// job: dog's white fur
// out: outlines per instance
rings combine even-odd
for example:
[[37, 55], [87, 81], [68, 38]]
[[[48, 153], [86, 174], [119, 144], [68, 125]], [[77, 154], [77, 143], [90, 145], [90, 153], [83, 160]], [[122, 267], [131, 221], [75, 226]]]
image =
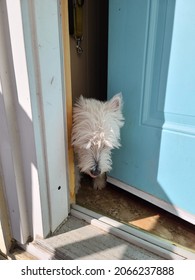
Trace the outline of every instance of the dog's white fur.
[[76, 191], [78, 191], [80, 184], [80, 178], [79, 173], [82, 172], [91, 176], [94, 180], [94, 189], [102, 189], [106, 184], [106, 172], [110, 171], [112, 167], [111, 152], [112, 149], [120, 147], [120, 129], [124, 123], [124, 119], [122, 113], [122, 94], [120, 93], [114, 96], [111, 100], [104, 102], [93, 99], [87, 99], [82, 96], [81, 95], [73, 108], [73, 117], [72, 140], [72, 144], [74, 148], [75, 156]]

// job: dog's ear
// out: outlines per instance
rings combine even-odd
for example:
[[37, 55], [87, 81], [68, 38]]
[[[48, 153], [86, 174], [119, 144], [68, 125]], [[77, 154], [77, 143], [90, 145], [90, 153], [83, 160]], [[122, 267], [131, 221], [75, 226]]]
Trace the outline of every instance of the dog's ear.
[[113, 111], [117, 111], [122, 109], [123, 101], [122, 97], [122, 93], [121, 92], [117, 94], [112, 97], [111, 100], [108, 101], [109, 106]]

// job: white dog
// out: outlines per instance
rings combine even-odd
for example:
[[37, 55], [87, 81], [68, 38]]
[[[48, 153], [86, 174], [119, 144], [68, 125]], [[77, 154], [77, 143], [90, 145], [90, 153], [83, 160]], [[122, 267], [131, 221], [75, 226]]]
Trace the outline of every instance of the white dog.
[[112, 149], [120, 147], [120, 129], [124, 123], [124, 119], [122, 113], [122, 94], [120, 93], [114, 96], [110, 101], [103, 102], [93, 99], [87, 99], [82, 96], [81, 95], [73, 108], [73, 117], [72, 140], [72, 144], [74, 148], [75, 156], [76, 193], [80, 186], [80, 172], [85, 173], [92, 177], [94, 189], [103, 189], [106, 185], [106, 172], [110, 171], [112, 167], [111, 152]]

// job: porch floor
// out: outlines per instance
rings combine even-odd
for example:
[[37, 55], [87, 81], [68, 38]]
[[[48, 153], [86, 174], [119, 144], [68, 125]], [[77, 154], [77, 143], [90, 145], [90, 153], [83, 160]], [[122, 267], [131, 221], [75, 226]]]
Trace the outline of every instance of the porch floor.
[[133, 195], [110, 184], [107, 184], [106, 188], [100, 191], [95, 191], [91, 186], [90, 178], [84, 178], [82, 181], [82, 186], [79, 190], [76, 203], [79, 205], [98, 213], [134, 227], [138, 228], [162, 238], [174, 244], [185, 248], [195, 253], [195, 226], [163, 210]]
[[36, 246], [40, 246], [38, 247], [51, 255], [51, 259], [76, 260], [126, 260], [124, 259], [133, 260], [162, 260], [163, 258], [155, 254], [143, 249], [115, 236], [104, 231], [82, 220], [72, 216], [70, 216], [66, 222], [55, 233], [52, 237], [42, 240], [36, 240]]
[[[87, 179], [82, 181], [82, 186], [77, 195], [77, 204], [95, 212], [136, 228], [169, 241], [170, 243], [195, 253], [195, 226], [192, 225], [173, 215], [166, 212], [159, 208], [120, 189], [108, 184], [106, 188], [100, 191], [94, 191], [90, 185], [92, 183]], [[123, 260], [127, 259], [134, 260], [160, 260], [164, 258], [141, 247], [135, 245], [80, 219], [75, 216], [70, 215], [61, 227], [55, 232], [53, 236], [48, 238], [35, 240], [34, 245], [38, 250], [37, 259], [60, 259], [64, 260], [68, 259], [77, 260], [107, 260], [112, 259]], [[40, 258], [41, 253], [42, 257]]]

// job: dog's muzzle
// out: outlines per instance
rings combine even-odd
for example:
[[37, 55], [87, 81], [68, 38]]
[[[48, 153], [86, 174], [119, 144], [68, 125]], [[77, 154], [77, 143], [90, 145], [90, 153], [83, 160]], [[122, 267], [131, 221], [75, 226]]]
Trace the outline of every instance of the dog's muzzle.
[[94, 178], [101, 174], [101, 170], [99, 168], [97, 164], [96, 166], [93, 166], [95, 167], [91, 169], [90, 172], [91, 177], [95, 177]]

